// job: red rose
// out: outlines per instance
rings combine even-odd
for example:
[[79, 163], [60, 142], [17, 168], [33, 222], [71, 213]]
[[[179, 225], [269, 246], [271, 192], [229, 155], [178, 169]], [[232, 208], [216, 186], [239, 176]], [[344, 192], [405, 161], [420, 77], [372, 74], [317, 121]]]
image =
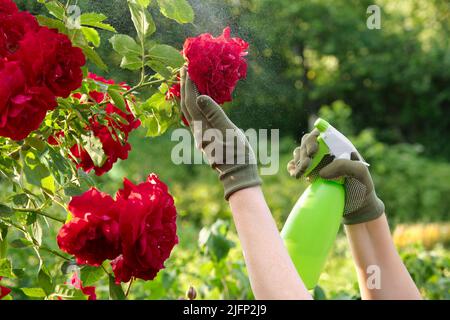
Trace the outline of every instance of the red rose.
[[[108, 129], [108, 127], [100, 124], [93, 120], [90, 129], [94, 134], [94, 135], [100, 139], [106, 159], [105, 163], [100, 167], [96, 167], [86, 150], [81, 146], [75, 145], [71, 148], [71, 152], [78, 161], [77, 168], [81, 168], [86, 172], [90, 172], [91, 170], [95, 170], [96, 175], [100, 176], [109, 171], [117, 160], [120, 159], [124, 160], [128, 158], [128, 153], [131, 149], [130, 144], [126, 141], [121, 141], [118, 135], [112, 129]], [[113, 134], [109, 131], [113, 131]]]
[[[0, 286], [0, 300], [4, 298], [6, 296], [11, 292], [11, 289], [10, 289], [6, 287]], [[0, 281], [1, 281], [3, 277], [0, 277]], [[1, 5], [0, 8], [1, 10]]]
[[114, 259], [120, 254], [119, 211], [114, 200], [107, 194], [100, 192], [94, 188], [91, 189], [79, 196], [73, 197], [68, 206], [69, 210], [72, 214], [72, 220], [62, 227], [57, 237], [57, 241], [60, 249], [70, 254], [75, 256], [78, 264], [87, 264], [97, 266], [107, 259]]
[[45, 85], [57, 96], [66, 98], [74, 90], [80, 87], [83, 77], [83, 73], [81, 67], [86, 63], [85, 58], [80, 48], [73, 47], [71, 42], [67, 36], [42, 26], [37, 32], [28, 32], [20, 42], [20, 47], [12, 58], [21, 62], [23, 65], [29, 80], [35, 83], [41, 83]]
[[[128, 122], [128, 124], [122, 123], [118, 123], [111, 118], [113, 117], [107, 116], [107, 119], [111, 125], [123, 132], [128, 133], [140, 126], [140, 120], [135, 118], [130, 109], [127, 100], [126, 103], [127, 114], [112, 104], [110, 103], [106, 104], [105, 109], [108, 115], [118, 114]], [[103, 91], [99, 92], [94, 90], [89, 92], [89, 96], [94, 99], [97, 103], [101, 103], [107, 100], [111, 100], [107, 93], [107, 86], [105, 86]], [[88, 78], [95, 80], [101, 87], [103, 83], [107, 85], [112, 85], [116, 84], [114, 80], [110, 79], [109, 80], [102, 77], [93, 73], [89, 73]], [[131, 88], [122, 82], [118, 85], [127, 90]], [[81, 96], [77, 93], [76, 97], [81, 99]]]
[[4, 57], [8, 57], [15, 52], [16, 52], [19, 47], [19, 43], [27, 32], [34, 32], [39, 29], [39, 25], [36, 20], [34, 16], [27, 12], [16, 12], [16, 13], [5, 15], [0, 14], [0, 56]]
[[64, 131], [60, 131], [54, 134], [55, 135], [50, 135], [47, 139], [48, 144], [55, 146], [56, 146], [60, 144], [60, 140], [65, 136]]
[[184, 44], [183, 53], [188, 63], [188, 71], [189, 75], [201, 94], [210, 95], [219, 105], [232, 100], [231, 95], [238, 81], [245, 78], [247, 73], [247, 63], [244, 57], [247, 55], [248, 43], [239, 38], [231, 38], [230, 33], [230, 28], [228, 27], [223, 30], [223, 34], [215, 39], [211, 34], [202, 34], [197, 37], [186, 39]]
[[[166, 100], [172, 100], [177, 98], [180, 99], [181, 97], [181, 86], [179, 82], [174, 84], [168, 89], [168, 90], [166, 93]], [[185, 126], [189, 126], [189, 124], [186, 118], [182, 114], [182, 121]], [[180, 77], [178, 75], [177, 80], [180, 81]]]
[[46, 87], [32, 86], [27, 85], [26, 80], [26, 76], [21, 69], [18, 62], [7, 62], [3, 64], [0, 61], [0, 136], [8, 137], [14, 140], [20, 140], [26, 138], [30, 132], [38, 129], [48, 110], [55, 108], [57, 104], [52, 94]]
[[71, 280], [71, 284], [73, 287], [82, 291], [84, 295], [88, 296], [88, 300], [97, 300], [96, 291], [95, 293], [96, 288], [97, 287], [93, 286], [84, 287], [82, 282], [77, 272], [74, 272], [72, 277]]
[[[139, 119], [136, 119], [134, 115], [130, 111], [128, 104], [127, 105], [127, 114], [112, 104], [107, 104], [105, 108], [107, 114], [107, 118], [111, 126], [125, 133], [128, 139], [128, 133], [139, 127], [141, 123]], [[114, 121], [114, 119], [109, 115], [114, 115], [112, 114], [117, 114], [127, 121], [127, 123]]]
[[94, 99], [97, 103], [100, 103], [104, 101], [107, 96], [107, 90], [108, 86], [107, 85], [114, 85], [115, 81], [111, 79], [106, 79], [100, 76], [93, 73], [89, 72], [88, 77], [89, 78], [94, 80], [100, 87], [100, 89], [102, 89], [102, 85], [104, 87], [102, 92], [97, 91], [93, 91], [95, 90], [89, 92], [90, 97]]
[[[107, 126], [99, 123], [95, 116], [90, 120], [91, 124], [88, 129], [102, 142], [103, 150], [107, 158], [105, 163], [100, 167], [96, 167], [86, 150], [81, 146], [75, 145], [71, 148], [71, 152], [78, 161], [77, 166], [87, 172], [94, 170], [97, 175], [101, 175], [109, 171], [118, 159], [124, 160], [128, 158], [128, 153], [131, 149], [130, 145], [127, 141], [129, 133], [140, 125], [140, 120], [135, 118], [130, 109], [127, 102], [126, 106], [128, 111], [127, 114], [109, 102], [105, 106]], [[89, 96], [99, 103], [103, 102], [110, 97], [107, 96], [107, 86], [105, 86], [104, 91], [94, 91], [89, 92]], [[116, 83], [112, 80], [108, 80], [95, 74], [90, 73], [88, 77], [98, 82], [101, 87], [102, 82], [107, 85]], [[127, 123], [118, 122], [114, 120], [113, 115], [116, 114], [125, 119]], [[81, 95], [75, 93], [74, 97], [80, 99]], [[120, 85], [125, 88], [129, 88], [125, 84], [121, 83]], [[116, 132], [122, 132], [121, 138]]]
[[0, 0], [0, 15], [3, 14], [10, 14], [14, 13], [18, 11], [18, 9], [15, 3], [11, 0]]
[[125, 265], [123, 255], [121, 255], [112, 261], [111, 262], [111, 266], [114, 273], [116, 283], [119, 284], [122, 282], [126, 282], [130, 281], [133, 276], [134, 276], [132, 268]]
[[122, 243], [122, 255], [111, 262], [117, 283], [127, 282], [133, 277], [149, 280], [154, 278], [160, 269], [164, 268], [164, 262], [170, 255], [173, 248], [178, 242], [176, 231], [176, 210], [172, 196], [168, 192], [167, 186], [154, 174], [150, 174], [145, 182], [135, 185], [127, 179], [124, 180], [124, 188], [118, 191], [116, 198], [117, 204], [121, 208], [120, 225], [120, 231]]
[[174, 84], [170, 87], [166, 93], [166, 100], [170, 100], [178, 98], [178, 99], [181, 98], [181, 86], [180, 82], [181, 80], [179, 75], [178, 74], [177, 79], [178, 82]]
[[180, 83], [175, 83], [177, 84], [172, 85], [168, 90], [166, 94], [166, 100], [171, 100], [175, 98], [179, 98], [181, 97], [181, 93], [180, 92], [181, 88]]

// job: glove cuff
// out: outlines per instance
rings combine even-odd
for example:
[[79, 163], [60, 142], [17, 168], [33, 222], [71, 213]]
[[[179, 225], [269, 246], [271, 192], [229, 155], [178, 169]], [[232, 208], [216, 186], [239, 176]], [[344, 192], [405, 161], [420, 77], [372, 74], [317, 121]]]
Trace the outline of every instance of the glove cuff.
[[348, 214], [344, 215], [343, 219], [343, 223], [347, 225], [357, 224], [362, 223], [368, 222], [376, 219], [382, 215], [385, 211], [385, 206], [383, 202], [376, 195], [375, 190], [370, 194], [369, 194], [365, 203], [362, 207]]
[[248, 164], [243, 164], [226, 169], [220, 173], [219, 178], [222, 182], [224, 187], [224, 196], [227, 201], [232, 194], [237, 191], [262, 184], [262, 180], [260, 178], [258, 174], [258, 169], [256, 165]]

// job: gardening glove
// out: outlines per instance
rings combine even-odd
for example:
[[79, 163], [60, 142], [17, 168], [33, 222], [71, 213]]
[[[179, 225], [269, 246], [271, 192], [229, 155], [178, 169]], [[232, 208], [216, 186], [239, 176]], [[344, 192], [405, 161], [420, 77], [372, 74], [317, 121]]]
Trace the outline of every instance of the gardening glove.
[[[372, 179], [367, 166], [363, 160], [359, 153], [352, 153], [351, 160], [343, 159], [339, 159], [333, 160], [332, 156], [325, 157], [318, 166], [306, 179], [313, 180], [318, 176], [324, 179], [332, 179], [345, 178], [345, 191], [346, 196], [344, 210], [343, 222], [348, 225], [366, 222], [376, 219], [384, 213], [385, 208], [383, 202], [377, 197]], [[312, 132], [303, 136], [300, 147], [294, 149], [293, 158], [288, 164], [288, 172], [293, 176], [297, 178], [301, 177], [305, 172], [318, 149], [318, 144], [317, 139], [321, 133], [315, 128]]]
[[[258, 174], [255, 155], [250, 145], [243, 132], [232, 123], [221, 108], [211, 97], [204, 95], [199, 95], [198, 91], [195, 85], [189, 77], [186, 68], [181, 69], [181, 109], [193, 133], [197, 148], [205, 154], [210, 166], [218, 172], [219, 178], [223, 184], [225, 199], [228, 200], [231, 195], [236, 191], [262, 184]], [[232, 139], [227, 139], [227, 134], [236, 137]]]

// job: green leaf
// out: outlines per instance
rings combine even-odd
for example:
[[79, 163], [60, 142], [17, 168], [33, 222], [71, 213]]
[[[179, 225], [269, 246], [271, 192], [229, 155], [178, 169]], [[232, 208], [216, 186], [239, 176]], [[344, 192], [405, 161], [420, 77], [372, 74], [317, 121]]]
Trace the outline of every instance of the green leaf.
[[152, 110], [160, 112], [161, 111], [166, 111], [170, 112], [171, 102], [166, 100], [165, 95], [160, 92], [157, 92], [154, 94], [142, 104], [141, 108], [145, 111], [150, 111]]
[[159, 123], [156, 117], [152, 115], [145, 118], [142, 123], [143, 127], [147, 128], [146, 137], [155, 137], [160, 135], [160, 128]]
[[4, 259], [0, 259], [0, 277], [13, 278], [15, 278], [15, 276], [12, 271], [12, 265], [9, 259], [3, 258]]
[[56, 1], [50, 1], [46, 3], [45, 4], [45, 5], [50, 14], [57, 18], [61, 20], [64, 20], [65, 12], [65, 8]]
[[25, 248], [32, 246], [33, 244], [32, 242], [26, 239], [22, 238], [21, 239], [17, 239], [13, 240], [10, 244], [11, 247], [14, 248], [18, 249]]
[[67, 33], [67, 28], [65, 24], [62, 21], [58, 20], [48, 17], [40, 15], [39, 16], [38, 14], [37, 19], [40, 25], [50, 27], [48, 28], [54, 29], [58, 29], [59, 32], [63, 33]]
[[87, 41], [92, 43], [95, 47], [97, 47], [99, 46], [101, 41], [99, 33], [95, 29], [88, 27], [81, 27], [81, 29]]
[[[25, 193], [18, 193], [20, 194], [15, 194], [11, 199], [14, 204], [14, 205], [19, 206], [26, 206], [29, 200], [29, 198], [27, 194]], [[1, 213], [1, 204], [0, 206], [0, 215]]]
[[90, 135], [83, 135], [81, 136], [83, 144], [84, 149], [85, 149], [91, 158], [93, 162], [96, 167], [100, 167], [104, 164], [107, 159], [103, 149], [103, 146], [99, 138], [97, 137], [92, 133], [88, 134]]
[[39, 220], [38, 220], [34, 222], [31, 227], [31, 234], [34, 239], [35, 239], [39, 246], [42, 245], [42, 239], [43, 233], [42, 228], [39, 222]]
[[54, 296], [62, 298], [64, 300], [87, 300], [88, 296], [84, 295], [82, 291], [78, 289], [75, 289], [73, 286], [64, 284], [65, 285], [57, 285], [55, 289], [55, 292]]
[[77, 171], [78, 177], [82, 183], [88, 185], [89, 187], [91, 186], [95, 186], [95, 180], [84, 171], [82, 169], [78, 169]]
[[8, 216], [12, 214], [13, 212], [13, 211], [10, 207], [3, 204], [0, 204], [0, 217], [4, 216]]
[[142, 66], [142, 62], [138, 55], [129, 55], [123, 57], [121, 62], [120, 67], [125, 69], [132, 70], [132, 71], [139, 70]]
[[88, 59], [98, 67], [103, 70], [107, 70], [108, 68], [107, 66], [102, 59], [95, 50], [88, 46], [81, 46], [81, 48], [83, 51], [83, 52]]
[[41, 268], [38, 273], [38, 280], [39, 286], [43, 289], [47, 296], [53, 293], [55, 288], [51, 275], [47, 268], [43, 265], [42, 264]]
[[29, 297], [34, 298], [43, 298], [47, 296], [45, 292], [42, 288], [22, 288], [23, 293]]
[[230, 249], [234, 247], [234, 243], [228, 239], [226, 237], [228, 230], [228, 223], [224, 221], [219, 219], [212, 226], [208, 228], [204, 228], [200, 231], [199, 236], [199, 245], [204, 249], [206, 253], [212, 256], [215, 260], [219, 261], [223, 259], [227, 256]]
[[42, 163], [37, 155], [31, 151], [27, 151], [23, 157], [24, 159], [24, 173], [27, 180], [30, 184], [40, 187], [44, 188], [48, 191], [53, 193], [55, 190], [54, 180], [49, 171]]
[[324, 291], [321, 287], [317, 285], [314, 289], [313, 294], [314, 300], [327, 300], [326, 295]]
[[0, 224], [0, 259], [1, 259], [5, 258], [7, 249], [8, 248], [6, 239], [7, 237], [8, 231], [8, 227], [5, 225], [1, 223]]
[[147, 8], [135, 0], [128, 0], [128, 4], [131, 15], [131, 17], [139, 38], [143, 40], [152, 34], [156, 31], [156, 27], [152, 17]]
[[14, 275], [18, 278], [22, 278], [26, 276], [26, 271], [25, 273], [24, 269], [13, 269], [13, 271]]
[[109, 40], [112, 45], [113, 49], [118, 53], [123, 56], [134, 55], [138, 55], [138, 57], [141, 53], [141, 49], [134, 39], [127, 35], [120, 34], [112, 36]]
[[185, 61], [179, 50], [176, 49], [168, 45], [160, 44], [155, 45], [149, 49], [148, 54], [152, 60], [156, 60], [163, 63], [164, 65], [169, 66], [173, 68], [178, 68], [182, 67]]
[[39, 151], [41, 151], [45, 150], [46, 146], [46, 143], [42, 140], [36, 137], [30, 137], [30, 136], [25, 139], [25, 143], [35, 149]]
[[49, 175], [41, 180], [41, 184], [42, 188], [48, 191], [52, 194], [56, 191], [55, 182], [55, 181], [52, 175]]
[[150, 5], [151, 1], [152, 0], [135, 0], [135, 2], [136, 2], [140, 5], [146, 8]]
[[80, 16], [80, 22], [82, 25], [94, 27], [101, 29], [108, 30], [106, 31], [116, 32], [115, 28], [108, 24], [102, 22], [106, 19], [107, 19], [107, 16], [97, 13], [85, 13]]
[[159, 74], [166, 79], [170, 79], [172, 76], [172, 74], [170, 70], [168, 70], [164, 63], [154, 60], [149, 60], [151, 61], [147, 61], [146, 64], [148, 66], [157, 73]]
[[120, 284], [119, 285], [115, 283], [115, 281], [114, 277], [110, 275], [109, 278], [109, 291], [110, 299], [115, 300], [125, 300], [126, 298], [123, 290]]
[[75, 196], [79, 195], [83, 193], [83, 189], [79, 186], [75, 184], [71, 184], [64, 188], [64, 194], [67, 196]]
[[146, 137], [152, 137], [159, 136], [166, 132], [168, 128], [177, 121], [179, 121], [179, 115], [173, 112], [172, 103], [166, 100], [165, 96], [162, 92], [158, 92], [154, 93], [151, 97], [140, 106], [141, 112], [142, 112], [141, 119], [143, 127], [147, 128]]
[[49, 146], [48, 151], [49, 158], [47, 158], [47, 165], [53, 175], [61, 185], [65, 185], [69, 181], [71, 180], [72, 176], [72, 172], [71, 165], [67, 158], [63, 157], [59, 151]]
[[104, 270], [100, 267], [86, 266], [80, 270], [82, 283], [83, 283], [83, 286], [91, 286], [93, 285], [102, 278], [105, 274]]
[[108, 88], [108, 93], [113, 101], [115, 106], [119, 108], [121, 110], [126, 113], [128, 113], [125, 100], [121, 93], [117, 90], [116, 90], [111, 87]]
[[31, 225], [32, 224], [36, 221], [37, 217], [36, 213], [30, 212], [16, 212], [15, 214], [16, 218], [20, 224], [27, 226]]
[[[5, 241], [8, 233], [8, 227], [5, 225], [1, 223], [0, 224], [0, 241]], [[3, 258], [1, 255], [0, 258]]]
[[158, 0], [158, 5], [159, 3], [161, 13], [168, 18], [176, 21], [179, 23], [190, 23], [194, 21], [194, 12], [192, 8], [189, 3], [185, 0]]

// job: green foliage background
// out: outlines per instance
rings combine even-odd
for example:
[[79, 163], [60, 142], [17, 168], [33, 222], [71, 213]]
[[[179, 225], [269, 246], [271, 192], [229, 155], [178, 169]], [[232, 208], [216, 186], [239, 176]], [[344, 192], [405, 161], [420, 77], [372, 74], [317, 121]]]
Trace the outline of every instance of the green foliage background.
[[[289, 178], [284, 168], [299, 137], [308, 130], [308, 124], [315, 115], [323, 116], [352, 139], [371, 166], [377, 191], [386, 204], [388, 218], [393, 228], [398, 223], [421, 222], [449, 222], [450, 166], [450, 145], [445, 141], [450, 133], [450, 5], [448, 1], [430, 0], [393, 1], [379, 0], [374, 2], [382, 8], [382, 29], [369, 31], [366, 26], [366, 9], [373, 1], [325, 0], [296, 1], [284, 0], [189, 0], [196, 14], [195, 23], [183, 26], [166, 19], [151, 8], [157, 27], [156, 38], [181, 49], [184, 38], [203, 32], [219, 33], [229, 24], [234, 32], [251, 43], [248, 79], [238, 85], [233, 102], [225, 107], [233, 121], [243, 128], [280, 128], [280, 171], [276, 176], [265, 176], [263, 188], [276, 222], [281, 227], [293, 204], [306, 186], [302, 183]], [[149, 172], [155, 172], [168, 184], [176, 200], [180, 241], [167, 265], [154, 281], [135, 284], [129, 298], [146, 299], [175, 299], [183, 296], [190, 285], [194, 286], [202, 298], [252, 298], [241, 251], [227, 203], [223, 200], [221, 187], [215, 174], [206, 166], [175, 166], [170, 159], [171, 149], [175, 143], [170, 141], [170, 133], [155, 139], [145, 138], [145, 131], [139, 130], [131, 136], [132, 150], [128, 160], [118, 163], [111, 172], [97, 180], [99, 188], [112, 194], [120, 187], [123, 176], [135, 181], [143, 180]], [[426, 298], [450, 299], [448, 238], [429, 250], [419, 246], [402, 249], [401, 255]], [[315, 294], [317, 298], [359, 298], [356, 279], [344, 235], [340, 235]], [[135, 36], [128, 9], [122, 0], [81, 0], [77, 2], [84, 9], [104, 13], [118, 32]], [[115, 80], [133, 82], [137, 74], [119, 68], [120, 58], [112, 49], [109, 42], [103, 41], [99, 51], [109, 67], [108, 74], [92, 66], [92, 70]], [[38, 264], [28, 248], [13, 257], [14, 267]], [[41, 7], [33, 1], [16, 0], [20, 7], [37, 14]], [[98, 287], [99, 297], [107, 297], [107, 280], [103, 279]], [[21, 287], [35, 287], [32, 277], [20, 277]], [[57, 230], [45, 229], [46, 238], [54, 239]], [[15, 297], [24, 297], [22, 292], [14, 292]]]

